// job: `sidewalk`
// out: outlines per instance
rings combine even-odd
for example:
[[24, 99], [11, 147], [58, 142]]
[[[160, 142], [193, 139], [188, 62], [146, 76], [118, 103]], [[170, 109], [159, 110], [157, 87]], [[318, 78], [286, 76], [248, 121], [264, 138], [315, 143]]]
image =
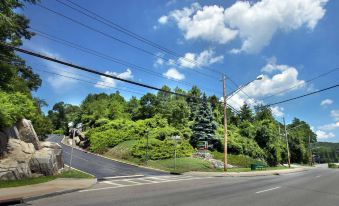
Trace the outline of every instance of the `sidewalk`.
[[201, 176], [220, 177], [247, 177], [262, 176], [277, 175], [291, 173], [302, 172], [313, 168], [309, 167], [300, 167], [298, 168], [289, 169], [277, 170], [258, 171], [244, 172], [226, 172], [228, 173], [220, 172], [188, 172], [184, 173], [184, 175], [197, 176]]
[[95, 184], [98, 181], [95, 179], [81, 179], [63, 178], [59, 178], [45, 183], [29, 185], [25, 186], [6, 188], [0, 189], [0, 203], [7, 200], [16, 199], [21, 199], [21, 198], [25, 200], [39, 198], [56, 195], [88, 188]]

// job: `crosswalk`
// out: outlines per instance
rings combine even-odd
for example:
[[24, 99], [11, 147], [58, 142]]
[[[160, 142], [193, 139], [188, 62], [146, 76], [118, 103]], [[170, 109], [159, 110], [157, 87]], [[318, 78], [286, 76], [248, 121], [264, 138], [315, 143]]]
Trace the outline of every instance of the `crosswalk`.
[[183, 175], [178, 176], [176, 175], [171, 175], [163, 176], [165, 175], [161, 176], [147, 176], [135, 178], [128, 178], [116, 179], [101, 181], [97, 184], [101, 185], [97, 188], [95, 188], [79, 191], [81, 192], [94, 191], [98, 190], [111, 189], [117, 188], [130, 187], [142, 185], [157, 184], [175, 182], [194, 180], [200, 179], [204, 179], [213, 178], [211, 177], [198, 177]]

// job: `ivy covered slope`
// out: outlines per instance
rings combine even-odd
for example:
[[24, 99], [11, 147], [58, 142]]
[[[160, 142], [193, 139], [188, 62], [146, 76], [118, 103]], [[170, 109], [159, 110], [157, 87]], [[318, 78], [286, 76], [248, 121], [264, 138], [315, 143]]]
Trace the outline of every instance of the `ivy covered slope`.
[[[177, 141], [177, 156], [183, 158], [190, 157], [196, 149], [198, 141], [207, 141], [215, 157], [222, 157], [224, 132], [223, 125], [223, 108], [216, 96], [206, 96], [195, 86], [187, 92], [179, 88], [175, 88], [173, 92], [190, 95], [189, 98], [164, 92], [159, 92], [155, 94], [148, 93], [140, 98], [133, 97], [127, 101], [118, 92], [110, 94], [89, 94], [84, 100], [80, 106], [69, 105], [62, 102], [55, 104], [53, 108], [48, 114], [54, 126], [54, 130], [66, 130], [67, 122], [74, 121], [83, 123], [86, 135], [90, 141], [89, 150], [115, 157], [137, 162], [145, 161], [146, 155], [146, 141], [148, 136], [148, 159], [153, 160], [165, 160], [173, 157], [175, 141], [171, 140], [173, 136], [180, 136], [181, 140]], [[245, 104], [241, 108], [238, 114], [227, 109], [228, 124], [228, 151], [235, 156], [240, 155], [236, 160], [244, 159], [253, 161], [260, 160], [272, 166], [287, 162], [287, 153], [285, 140], [279, 132], [282, 126], [272, 115], [270, 108], [259, 106], [252, 108]], [[289, 132], [290, 145], [293, 163], [308, 163], [309, 155], [307, 148], [309, 134], [312, 142], [316, 142], [316, 136], [311, 130], [309, 124], [296, 118], [288, 128], [292, 128], [296, 125], [303, 124], [296, 129]], [[162, 90], [171, 91], [169, 87], [163, 85]], [[239, 163], [243, 166], [249, 164]]]
[[[24, 117], [31, 120], [36, 131], [40, 138], [44, 138], [45, 134], [51, 133], [52, 123], [41, 111], [41, 107], [46, 105], [46, 102], [38, 98], [34, 98], [30, 92], [37, 90], [41, 84], [41, 80], [39, 76], [33, 72], [32, 68], [26, 65], [24, 60], [17, 56], [13, 50], [6, 48], [0, 46], [0, 131], [5, 128], [12, 126], [16, 122]], [[0, 3], [0, 42], [3, 44], [8, 44], [14, 46], [20, 46], [22, 43], [22, 39], [29, 40], [34, 34], [26, 29], [29, 27], [29, 20], [19, 13], [15, 13], [16, 10], [24, 7], [24, 2], [31, 3], [35, 3], [35, 0], [19, 1], [21, 0], [2, 0]]]

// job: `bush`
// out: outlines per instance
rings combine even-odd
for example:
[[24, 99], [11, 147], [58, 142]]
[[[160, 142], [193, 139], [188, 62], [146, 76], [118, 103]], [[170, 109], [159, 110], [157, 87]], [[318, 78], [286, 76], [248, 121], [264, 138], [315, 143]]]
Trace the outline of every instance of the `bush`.
[[[166, 159], [175, 157], [174, 156], [174, 141], [170, 139], [166, 139], [162, 141], [157, 139], [151, 138], [153, 139], [149, 139], [148, 146], [148, 158], [152, 160]], [[177, 147], [176, 152], [178, 158], [183, 157], [187, 157], [191, 156], [194, 150], [192, 146], [188, 143], [189, 142], [184, 140], [182, 141], [177, 143]], [[138, 158], [145, 159], [146, 155], [146, 146], [147, 140], [144, 139], [140, 139], [133, 147], [131, 151], [131, 152], [133, 156]]]
[[54, 134], [64, 135], [64, 133], [63, 129], [57, 129], [59, 130], [55, 130], [51, 133]]
[[103, 119], [99, 121], [102, 125], [98, 127], [89, 130], [86, 134], [90, 141], [90, 150], [94, 152], [100, 153], [104, 153], [110, 148], [112, 148], [122, 142], [130, 140], [138, 140], [147, 136], [156, 144], [155, 138], [160, 141], [171, 137], [175, 135], [181, 135], [180, 131], [179, 131], [173, 127], [169, 126], [166, 120], [159, 117], [160, 116], [156, 116], [149, 119], [144, 120], [140, 120], [136, 122], [126, 119], [120, 119], [108, 121]]
[[[241, 136], [239, 133], [238, 129], [235, 127], [230, 126], [229, 130], [228, 131], [228, 152], [234, 154], [240, 154], [249, 156], [253, 158], [263, 158], [265, 155], [264, 151], [261, 149], [255, 140]], [[222, 127], [217, 128], [217, 135], [223, 145], [223, 138], [224, 132]]]
[[328, 163], [328, 168], [339, 168], [339, 165], [337, 165], [333, 163]]
[[14, 93], [10, 93], [0, 92], [0, 128], [2, 128], [11, 127], [14, 123], [23, 118], [27, 118], [29, 119], [34, 116], [34, 114], [37, 110], [32, 100], [27, 96], [18, 92]]
[[[265, 165], [267, 164], [263, 161], [256, 159], [250, 157], [245, 155], [236, 155], [228, 154], [228, 163], [232, 165], [235, 165], [239, 167], [250, 167], [251, 164], [261, 164]], [[224, 161], [224, 153], [216, 152], [212, 152], [213, 157], [216, 159], [221, 160], [219, 161]]]

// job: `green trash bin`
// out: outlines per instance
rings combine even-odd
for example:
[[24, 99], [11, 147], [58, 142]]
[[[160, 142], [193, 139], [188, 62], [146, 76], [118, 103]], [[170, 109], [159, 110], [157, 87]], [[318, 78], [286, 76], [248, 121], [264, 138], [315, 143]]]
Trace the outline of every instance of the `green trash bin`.
[[251, 164], [250, 167], [251, 165], [251, 169], [252, 171], [257, 169], [257, 164]]

